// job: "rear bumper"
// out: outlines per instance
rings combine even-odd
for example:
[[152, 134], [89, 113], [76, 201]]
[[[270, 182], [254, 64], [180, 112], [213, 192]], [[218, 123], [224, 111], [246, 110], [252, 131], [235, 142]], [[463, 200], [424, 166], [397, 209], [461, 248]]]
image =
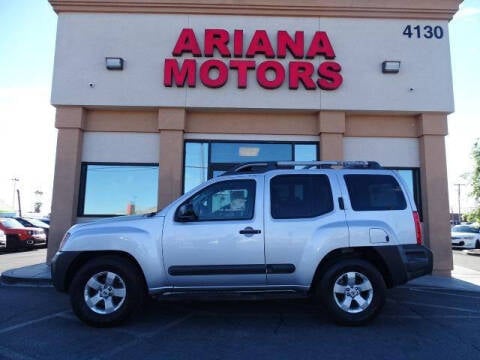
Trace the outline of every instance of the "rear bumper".
[[401, 285], [413, 279], [426, 275], [431, 274], [433, 270], [433, 254], [429, 249], [421, 245], [409, 244], [410, 245], [386, 246], [376, 247], [377, 252], [382, 258], [390, 275], [392, 286]]

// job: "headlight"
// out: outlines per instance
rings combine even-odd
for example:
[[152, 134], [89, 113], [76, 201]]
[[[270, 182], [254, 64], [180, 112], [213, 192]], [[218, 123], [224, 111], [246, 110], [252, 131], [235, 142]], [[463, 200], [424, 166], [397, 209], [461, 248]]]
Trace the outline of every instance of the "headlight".
[[63, 248], [71, 234], [68, 231], [64, 236], [60, 244], [58, 251], [62, 251]]

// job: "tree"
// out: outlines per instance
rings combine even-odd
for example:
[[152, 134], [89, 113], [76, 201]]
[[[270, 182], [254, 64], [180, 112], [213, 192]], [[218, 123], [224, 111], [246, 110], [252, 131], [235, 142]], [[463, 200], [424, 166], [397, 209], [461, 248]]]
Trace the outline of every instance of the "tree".
[[474, 169], [472, 179], [472, 187], [473, 189], [472, 194], [477, 201], [480, 201], [480, 139], [477, 139], [474, 145], [472, 152], [472, 156], [475, 163], [474, 165]]
[[[471, 177], [472, 191], [471, 195], [476, 199], [474, 200], [480, 201], [480, 139], [477, 139], [473, 147], [472, 153], [472, 157], [474, 161], [474, 167], [473, 172]], [[480, 222], [480, 207], [478, 207], [472, 211], [465, 216], [468, 222]]]
[[37, 199], [34, 203], [34, 211], [35, 213], [39, 213], [41, 212], [41, 208], [43, 204], [42, 200], [41, 202], [41, 197], [43, 194], [44, 193], [40, 190], [37, 190], [33, 193], [36, 195]]

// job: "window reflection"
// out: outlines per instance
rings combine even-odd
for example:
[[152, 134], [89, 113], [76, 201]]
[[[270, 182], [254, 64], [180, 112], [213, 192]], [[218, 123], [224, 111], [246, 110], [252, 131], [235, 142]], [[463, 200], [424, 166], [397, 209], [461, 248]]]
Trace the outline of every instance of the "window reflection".
[[79, 216], [88, 215], [126, 215], [147, 213], [157, 211], [158, 165], [87, 164], [83, 164], [84, 187], [83, 188], [84, 198], [81, 204]]
[[240, 180], [238, 181], [228, 181], [217, 183], [203, 190], [190, 200], [198, 221], [244, 220], [253, 218], [255, 195], [255, 181], [251, 180]]

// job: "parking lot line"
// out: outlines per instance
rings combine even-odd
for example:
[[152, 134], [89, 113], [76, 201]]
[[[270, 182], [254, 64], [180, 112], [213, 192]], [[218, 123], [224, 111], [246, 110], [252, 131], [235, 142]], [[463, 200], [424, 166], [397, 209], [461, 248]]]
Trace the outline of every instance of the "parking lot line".
[[120, 328], [114, 330], [121, 332], [126, 332], [131, 335], [136, 337], [133, 340], [122, 345], [117, 347], [114, 349], [105, 353], [101, 354], [97, 357], [91, 358], [94, 360], [113, 357], [117, 354], [137, 344], [142, 340], [152, 336], [158, 333], [172, 328], [187, 320], [192, 317], [195, 313], [193, 312], [186, 315], [176, 319], [170, 322], [154, 331], [146, 333], [138, 334], [134, 333], [130, 331], [125, 331]]
[[468, 312], [473, 313], [480, 314], [479, 310], [468, 309], [457, 307], [453, 307], [441, 305], [428, 304], [416, 302], [406, 301], [386, 300], [397, 304], [418, 306], [430, 308], [435, 308], [449, 310], [464, 312]]
[[69, 310], [65, 310], [60, 312], [59, 312], [49, 315], [33, 320], [28, 321], [5, 328], [1, 329], [0, 330], [0, 335], [14, 330], [40, 322], [54, 318], [60, 316], [60, 315], [71, 311]]
[[439, 294], [457, 297], [469, 298], [473, 299], [480, 300], [480, 293], [478, 296], [466, 295], [455, 294], [453, 293], [447, 292], [440, 290], [436, 290], [429, 288], [409, 288], [410, 291], [420, 292], [424, 293]]

